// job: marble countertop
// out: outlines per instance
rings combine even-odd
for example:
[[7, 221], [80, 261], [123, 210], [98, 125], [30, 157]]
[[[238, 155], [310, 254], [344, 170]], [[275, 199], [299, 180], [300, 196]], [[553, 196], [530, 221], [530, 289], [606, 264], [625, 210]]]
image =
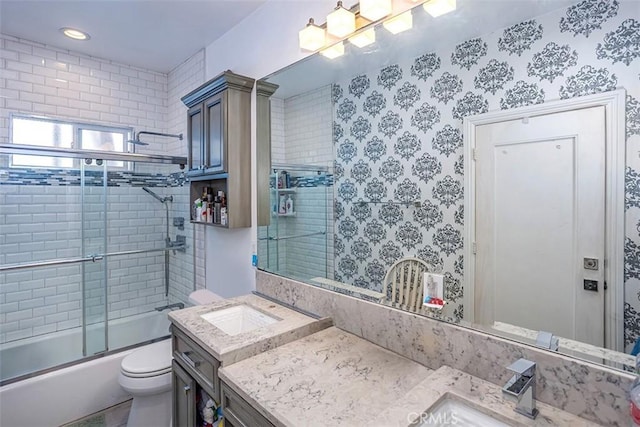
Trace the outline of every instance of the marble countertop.
[[397, 426], [407, 427], [414, 420], [420, 419], [420, 414], [424, 414], [421, 419], [427, 420], [428, 410], [443, 399], [452, 398], [511, 426], [548, 426], [585, 427], [597, 425], [567, 412], [536, 400], [536, 407], [540, 412], [534, 421], [514, 411], [515, 403], [504, 399], [501, 387], [445, 365], [435, 372], [374, 418], [369, 422], [391, 427]]
[[[247, 295], [201, 306], [197, 306], [170, 312], [169, 318], [173, 325], [183, 332], [216, 358], [224, 366], [243, 360], [279, 346], [299, 339], [322, 330], [332, 325], [331, 318], [315, 319], [255, 295]], [[201, 315], [218, 310], [242, 304], [247, 304], [253, 308], [279, 320], [273, 324], [233, 336], [228, 335], [202, 318]]]
[[366, 425], [364, 421], [384, 411], [386, 406], [404, 395], [427, 378], [432, 371], [428, 368], [339, 329], [333, 327], [219, 370], [220, 378], [274, 425], [279, 426], [340, 425], [347, 426]]
[[540, 413], [534, 421], [514, 412], [514, 403], [503, 399], [501, 387], [446, 366], [433, 371], [419, 364], [334, 327], [332, 327], [219, 370], [219, 377], [275, 426], [354, 426], [377, 425], [407, 427], [445, 397], [455, 398], [512, 426], [585, 426], [594, 425], [576, 416], [537, 401]]

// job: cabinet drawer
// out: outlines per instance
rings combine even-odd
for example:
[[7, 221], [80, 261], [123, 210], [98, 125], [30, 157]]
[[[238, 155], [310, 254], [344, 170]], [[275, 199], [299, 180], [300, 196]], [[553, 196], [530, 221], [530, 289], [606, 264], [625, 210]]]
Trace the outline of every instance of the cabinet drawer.
[[221, 388], [223, 412], [225, 420], [225, 425], [229, 425], [235, 427], [275, 427], [268, 420], [223, 382], [221, 382]]
[[220, 402], [220, 395], [218, 373], [219, 363], [216, 359], [178, 329], [172, 326], [173, 342], [173, 354], [174, 360], [194, 378], [206, 392], [218, 402]]

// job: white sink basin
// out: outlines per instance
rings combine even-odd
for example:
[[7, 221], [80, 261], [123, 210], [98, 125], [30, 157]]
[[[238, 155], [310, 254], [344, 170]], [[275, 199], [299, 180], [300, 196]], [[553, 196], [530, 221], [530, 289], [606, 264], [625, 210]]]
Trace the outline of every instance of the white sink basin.
[[458, 399], [449, 397], [445, 397], [444, 399], [437, 403], [424, 414], [421, 416], [419, 427], [455, 426], [454, 425], [469, 427], [509, 427], [509, 424], [503, 422], [481, 411]]
[[220, 329], [228, 335], [232, 336], [251, 331], [255, 329], [275, 323], [278, 319], [273, 318], [247, 305], [238, 305], [228, 308], [214, 311], [201, 315], [203, 319]]

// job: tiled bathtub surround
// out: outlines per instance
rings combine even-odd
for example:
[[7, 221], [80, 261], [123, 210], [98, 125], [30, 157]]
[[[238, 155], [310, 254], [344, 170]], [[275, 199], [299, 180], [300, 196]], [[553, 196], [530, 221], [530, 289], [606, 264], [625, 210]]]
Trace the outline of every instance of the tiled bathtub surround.
[[[9, 114], [43, 115], [67, 120], [175, 134], [186, 133], [186, 108], [179, 98], [204, 81], [204, 51], [200, 51], [167, 74], [147, 70], [0, 34], [0, 84], [4, 96], [0, 98], [0, 142], [8, 142]], [[20, 172], [11, 168], [12, 183], [45, 185], [0, 186], [0, 214], [14, 215], [9, 222], [0, 222], [3, 249], [0, 253], [0, 263], [10, 262], [5, 256], [8, 250], [17, 255], [12, 261], [23, 262], [17, 254], [37, 250], [39, 259], [81, 256], [78, 171], [47, 172], [45, 177], [56, 182], [53, 186], [27, 170]], [[79, 326], [81, 322], [82, 274], [79, 266], [69, 265], [56, 268], [22, 271], [0, 277], [0, 343]], [[174, 180], [165, 166], [136, 164], [134, 172], [124, 171], [111, 172], [107, 200], [110, 211], [108, 218], [110, 250], [122, 250], [164, 246], [164, 207], [140, 189], [142, 185], [151, 187], [162, 196], [174, 196], [174, 202], [169, 205], [170, 222], [175, 217], [188, 218], [188, 190], [184, 187], [168, 187], [182, 184], [182, 174], [178, 172]], [[130, 257], [118, 257], [108, 260], [109, 317], [116, 318], [150, 310], [167, 302], [164, 292], [164, 255], [160, 253]], [[173, 241], [178, 233], [187, 237], [187, 252], [170, 253], [169, 302], [185, 301], [194, 287], [194, 269], [197, 273], [199, 286], [204, 288], [204, 230], [195, 239], [193, 226], [187, 222], [183, 231], [170, 226], [170, 236]], [[175, 139], [147, 137], [150, 146], [138, 147], [137, 153], [186, 156], [186, 143]], [[86, 266], [90, 280], [88, 305], [96, 304], [96, 315], [102, 302], [100, 292], [90, 284], [103, 279], [97, 265]], [[99, 187], [89, 187], [86, 193], [97, 204], [103, 190]], [[90, 208], [91, 215], [97, 216], [102, 206]], [[201, 268], [193, 269], [195, 258]], [[102, 235], [92, 236], [99, 243]], [[194, 257], [195, 245], [200, 249]]]
[[[333, 87], [336, 194], [335, 213], [336, 280], [378, 291], [385, 273], [393, 262], [402, 257], [415, 256], [426, 260], [434, 271], [441, 271], [447, 276], [445, 316], [458, 320], [463, 317], [463, 160], [462, 122], [465, 116], [624, 88], [627, 92], [627, 148], [626, 191], [625, 342], [628, 352], [640, 334], [640, 195], [640, 127], [638, 66], [640, 62], [636, 35], [640, 29], [640, 10], [636, 1], [584, 0], [574, 5], [435, 52], [427, 52], [419, 57], [337, 82]], [[422, 201], [422, 207], [387, 204], [361, 204], [359, 201]]]
[[602, 425], [627, 427], [630, 423], [627, 392], [634, 377], [625, 373], [499, 338], [469, 329], [385, 307], [263, 272], [257, 271], [257, 291], [298, 308], [323, 316], [332, 317], [336, 326], [433, 369], [446, 365], [501, 386], [505, 384], [511, 375], [505, 368], [519, 358], [524, 357], [537, 363], [537, 396], [538, 400]]
[[[6, 181], [4, 174], [0, 178], [0, 226], [3, 238], [0, 242], [0, 265], [16, 264], [86, 256], [87, 254], [161, 248], [165, 246], [166, 221], [164, 207], [140, 188], [147, 185], [161, 196], [177, 195], [185, 190], [170, 173], [144, 174], [112, 172], [106, 190], [102, 185], [102, 172], [89, 173], [87, 187], [80, 187], [78, 170], [43, 170], [36, 182], [33, 175], [22, 181], [12, 172]], [[112, 320], [153, 310], [157, 306], [166, 304], [164, 258], [162, 252], [110, 257], [96, 264], [84, 264], [85, 276], [80, 264], [39, 268], [0, 273], [0, 343], [81, 326], [83, 305], [86, 310], [88, 324], [104, 319], [104, 290], [106, 285], [108, 318]], [[177, 252], [169, 258], [183, 258], [188, 254]], [[170, 230], [173, 240], [180, 232], [171, 226]], [[83, 303], [82, 291], [87, 295]], [[103, 268], [107, 271], [106, 284]]]

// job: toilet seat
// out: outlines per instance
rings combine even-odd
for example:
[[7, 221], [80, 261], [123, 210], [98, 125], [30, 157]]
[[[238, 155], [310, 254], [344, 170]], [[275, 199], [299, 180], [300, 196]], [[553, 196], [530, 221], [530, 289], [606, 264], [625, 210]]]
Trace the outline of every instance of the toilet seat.
[[148, 378], [163, 375], [171, 372], [171, 363], [172, 359], [171, 350], [171, 340], [164, 340], [153, 344], [145, 346], [135, 351], [123, 359], [121, 365], [121, 374], [130, 378]]

